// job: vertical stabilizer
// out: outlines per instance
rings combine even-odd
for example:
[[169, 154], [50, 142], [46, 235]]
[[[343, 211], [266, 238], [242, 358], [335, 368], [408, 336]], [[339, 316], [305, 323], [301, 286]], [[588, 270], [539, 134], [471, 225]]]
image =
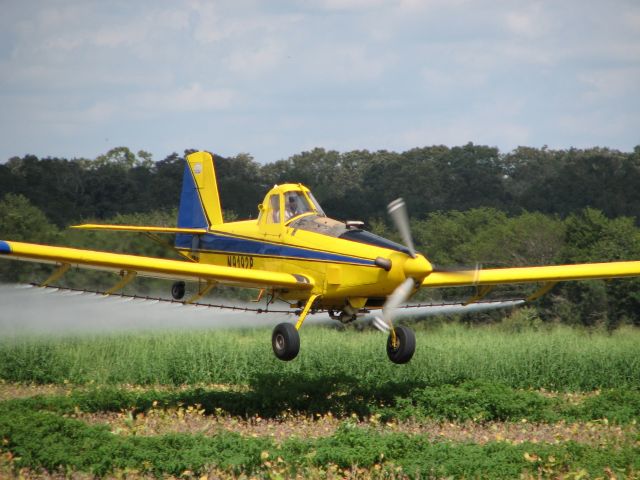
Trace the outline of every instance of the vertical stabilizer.
[[181, 228], [207, 228], [223, 223], [222, 213], [212, 155], [207, 152], [200, 151], [188, 155], [184, 173], [177, 226]]

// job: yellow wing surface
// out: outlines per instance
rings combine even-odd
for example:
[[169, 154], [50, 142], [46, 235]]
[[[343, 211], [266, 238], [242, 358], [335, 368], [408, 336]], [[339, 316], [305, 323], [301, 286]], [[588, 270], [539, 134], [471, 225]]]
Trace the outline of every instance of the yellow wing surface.
[[547, 266], [484, 269], [446, 272], [438, 271], [429, 274], [422, 282], [422, 287], [441, 287], [482, 286], [519, 283], [550, 282], [555, 282], [571, 280], [604, 279], [640, 276], [640, 261], [622, 261], [619, 262]]
[[93, 230], [120, 231], [126, 232], [149, 233], [164, 233], [171, 234], [180, 233], [197, 235], [198, 234], [205, 234], [209, 230], [202, 228], [185, 228], [167, 227], [145, 226], [118, 225], [100, 224], [83, 224], [81, 225], [76, 225], [69, 227], [74, 229]]
[[87, 268], [115, 272], [135, 272], [139, 275], [160, 278], [192, 280], [202, 280], [246, 287], [264, 287], [285, 288], [295, 290], [311, 290], [314, 284], [305, 276], [251, 269], [246, 269], [150, 257], [112, 253], [88, 250], [0, 240], [0, 258], [33, 261], [45, 263], [67, 264], [71, 267]]

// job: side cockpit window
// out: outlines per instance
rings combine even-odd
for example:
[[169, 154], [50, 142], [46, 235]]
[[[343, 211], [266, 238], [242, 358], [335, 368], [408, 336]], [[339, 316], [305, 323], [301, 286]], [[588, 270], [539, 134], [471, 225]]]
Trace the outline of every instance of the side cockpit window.
[[280, 196], [277, 194], [275, 194], [270, 197], [269, 206], [270, 211], [267, 220], [268, 223], [280, 223], [280, 217], [281, 219], [280, 210], [280, 201], [279, 203]]

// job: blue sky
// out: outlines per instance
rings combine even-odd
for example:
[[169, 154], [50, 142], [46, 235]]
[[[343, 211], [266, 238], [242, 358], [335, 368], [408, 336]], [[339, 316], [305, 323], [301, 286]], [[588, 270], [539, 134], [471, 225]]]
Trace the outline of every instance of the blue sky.
[[30, 153], [40, 156], [94, 157], [116, 146], [148, 150], [156, 161], [187, 148], [207, 149], [226, 156], [247, 152], [260, 162], [272, 162], [315, 147], [331, 149], [403, 150], [432, 144], [459, 145], [469, 142], [497, 146], [504, 152], [521, 145], [556, 148], [603, 146], [628, 151], [640, 142], [640, 1], [471, 1], [459, 0], [183, 1], [0, 0], [0, 161]]

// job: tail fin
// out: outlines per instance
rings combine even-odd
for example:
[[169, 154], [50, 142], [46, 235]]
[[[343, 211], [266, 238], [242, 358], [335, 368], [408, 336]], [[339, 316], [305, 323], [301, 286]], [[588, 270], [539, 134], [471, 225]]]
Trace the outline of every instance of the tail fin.
[[188, 155], [184, 173], [177, 224], [178, 228], [206, 228], [223, 223], [222, 213], [212, 155], [207, 152], [200, 151]]

